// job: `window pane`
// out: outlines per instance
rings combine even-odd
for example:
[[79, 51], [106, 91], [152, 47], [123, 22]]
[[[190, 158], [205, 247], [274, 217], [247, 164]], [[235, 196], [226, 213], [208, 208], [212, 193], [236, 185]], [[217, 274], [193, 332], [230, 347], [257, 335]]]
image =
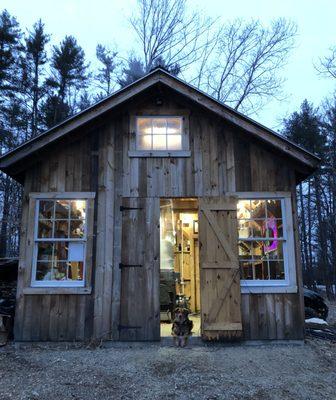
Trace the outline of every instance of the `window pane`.
[[54, 264], [52, 271], [52, 280], [56, 280], [58, 281], [67, 279], [67, 263], [65, 262], [58, 262]]
[[68, 279], [71, 280], [83, 280], [83, 262], [77, 262], [73, 261], [68, 264]]
[[51, 220], [40, 220], [38, 224], [38, 238], [52, 238], [52, 224], [53, 224]]
[[137, 132], [141, 135], [147, 134], [148, 135], [152, 134], [152, 119], [150, 118], [138, 118], [137, 121]]
[[69, 201], [67, 200], [57, 200], [56, 203], [55, 214], [55, 218], [58, 219], [65, 219], [69, 218]]
[[52, 260], [53, 243], [47, 242], [40, 242], [38, 243], [37, 260], [40, 261], [46, 261], [51, 262]]
[[39, 218], [44, 219], [49, 219], [53, 218], [54, 201], [52, 201], [40, 200], [39, 205]]
[[260, 262], [256, 262], [253, 267], [255, 272], [255, 276], [254, 279], [261, 280], [268, 279], [268, 263], [267, 261], [264, 261]]
[[166, 145], [166, 135], [153, 135], [153, 150], [166, 150], [167, 146]]
[[251, 243], [253, 258], [257, 258], [255, 259], [261, 258], [265, 256], [265, 251], [264, 247], [265, 243], [264, 241], [253, 241]]
[[59, 220], [55, 221], [55, 228], [54, 237], [57, 238], [68, 238], [69, 224], [67, 220]]
[[252, 229], [253, 221], [244, 220], [242, 219], [243, 220], [238, 220], [239, 238], [248, 238], [252, 237]]
[[151, 150], [152, 148], [152, 136], [150, 135], [142, 135], [138, 137], [138, 148], [144, 150]]
[[84, 236], [84, 222], [80, 220], [72, 220], [74, 221], [70, 221], [70, 237], [73, 238], [83, 238]]
[[238, 201], [237, 210], [238, 208], [237, 214], [237, 218], [240, 219], [250, 219], [251, 217], [250, 209], [251, 207], [250, 200], [240, 200]]
[[63, 261], [67, 261], [68, 259], [68, 242], [54, 242], [54, 260], [58, 261], [62, 260]]
[[169, 135], [180, 134], [182, 130], [182, 123], [181, 118], [168, 118], [167, 121], [167, 134]]
[[37, 262], [36, 269], [36, 280], [40, 281], [43, 280], [51, 280], [52, 263], [50, 262]]
[[265, 224], [265, 220], [258, 219], [260, 220], [255, 220], [252, 222], [253, 230], [253, 237], [257, 238], [261, 238], [265, 237], [266, 233], [264, 228]]
[[82, 242], [69, 242], [68, 255], [68, 261], [83, 261], [84, 259], [84, 243]]
[[265, 218], [266, 216], [266, 201], [264, 200], [251, 200], [251, 214], [250, 218], [254, 219], [261, 218]]
[[276, 219], [273, 217], [267, 219], [264, 223], [265, 227], [265, 233], [266, 231], [265, 237], [272, 238], [276, 238], [283, 237], [283, 231], [282, 220]]
[[281, 204], [281, 200], [277, 200], [271, 199], [273, 200], [267, 200], [267, 211], [268, 217], [281, 218], [282, 218]]
[[252, 263], [250, 262], [240, 262], [241, 279], [245, 279], [243, 280], [249, 279], [249, 280], [253, 279]]
[[270, 244], [266, 245], [265, 246], [265, 252], [269, 253], [268, 254], [268, 258], [271, 259], [278, 259], [282, 260], [283, 258], [283, 242], [278, 240], [276, 240], [274, 241], [268, 243]]
[[270, 279], [285, 279], [284, 268], [284, 262], [282, 261], [269, 261], [270, 275]]
[[252, 258], [251, 251], [251, 242], [247, 241], [239, 241], [239, 259], [250, 259]]
[[70, 218], [73, 219], [85, 219], [86, 209], [86, 201], [84, 200], [73, 200], [71, 201], [71, 205]]
[[168, 150], [181, 150], [182, 148], [182, 136], [180, 135], [169, 135], [167, 139], [168, 139]]
[[153, 118], [153, 135], [166, 135], [167, 132], [166, 127], [166, 119], [164, 118]]
[[282, 220], [278, 220], [280, 219], [276, 220], [277, 232], [278, 233], [277, 237], [282, 238], [283, 236], [283, 225]]

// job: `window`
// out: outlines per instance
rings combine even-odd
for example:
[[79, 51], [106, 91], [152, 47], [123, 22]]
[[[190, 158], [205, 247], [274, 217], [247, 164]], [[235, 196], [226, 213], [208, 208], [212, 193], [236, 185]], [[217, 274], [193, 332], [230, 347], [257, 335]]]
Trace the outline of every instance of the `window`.
[[86, 241], [87, 200], [83, 199], [44, 199], [40, 198], [36, 202], [34, 257], [32, 280], [32, 286], [66, 286], [70, 287], [79, 286], [84, 286], [85, 251]]
[[173, 116], [165, 117], [162, 116], [158, 117], [137, 117], [136, 122], [136, 133], [137, 139], [136, 150], [155, 151], [177, 151], [185, 149], [183, 141], [182, 126], [183, 128], [183, 118]]
[[287, 285], [294, 282], [295, 268], [293, 272], [289, 265], [289, 259], [292, 266], [295, 267], [295, 259], [293, 246], [292, 227], [290, 215], [290, 198], [252, 198], [250, 199], [240, 199], [237, 206], [239, 259], [242, 283], [256, 285]]

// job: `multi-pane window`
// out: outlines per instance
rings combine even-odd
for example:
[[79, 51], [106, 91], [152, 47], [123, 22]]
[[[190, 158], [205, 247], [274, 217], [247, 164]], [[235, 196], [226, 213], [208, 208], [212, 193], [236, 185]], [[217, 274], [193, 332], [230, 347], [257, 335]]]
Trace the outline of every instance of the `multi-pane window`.
[[241, 272], [241, 279], [246, 280], [285, 280], [285, 270], [284, 255], [286, 240], [283, 227], [283, 208], [281, 199], [250, 199], [248, 200], [238, 200], [238, 207], [239, 251], [239, 261]]
[[84, 286], [84, 261], [86, 234], [86, 208], [87, 204], [86, 200], [60, 199], [55, 200], [51, 199], [41, 199], [37, 201], [35, 236], [34, 262], [33, 277], [32, 282], [34, 286]]
[[183, 150], [182, 120], [183, 121], [182, 117], [138, 117], [136, 121], [137, 143], [137, 150], [156, 151], [174, 151]]

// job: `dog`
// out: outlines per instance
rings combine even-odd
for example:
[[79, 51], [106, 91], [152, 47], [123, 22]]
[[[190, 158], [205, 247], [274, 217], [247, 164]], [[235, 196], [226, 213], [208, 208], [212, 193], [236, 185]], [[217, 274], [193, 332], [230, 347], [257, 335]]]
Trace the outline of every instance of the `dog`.
[[174, 338], [175, 345], [178, 346], [185, 347], [187, 343], [189, 337], [191, 336], [193, 327], [193, 322], [188, 318], [189, 310], [185, 308], [177, 308], [175, 311], [175, 316], [172, 327], [172, 335]]

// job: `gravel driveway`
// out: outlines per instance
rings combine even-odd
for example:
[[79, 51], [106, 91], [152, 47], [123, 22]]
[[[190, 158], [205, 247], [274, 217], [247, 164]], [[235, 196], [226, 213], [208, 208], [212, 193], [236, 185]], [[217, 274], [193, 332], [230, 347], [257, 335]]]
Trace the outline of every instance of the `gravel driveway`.
[[0, 349], [0, 399], [62, 400], [149, 399], [169, 400], [174, 399], [253, 399], [257, 400], [270, 399], [305, 399], [336, 399], [336, 345], [316, 340], [309, 340], [306, 345], [233, 346], [229, 347], [191, 346], [185, 349], [149, 344], [131, 346], [127, 345], [92, 350], [81, 348], [66, 349], [66, 345], [18, 348], [7, 346]]

